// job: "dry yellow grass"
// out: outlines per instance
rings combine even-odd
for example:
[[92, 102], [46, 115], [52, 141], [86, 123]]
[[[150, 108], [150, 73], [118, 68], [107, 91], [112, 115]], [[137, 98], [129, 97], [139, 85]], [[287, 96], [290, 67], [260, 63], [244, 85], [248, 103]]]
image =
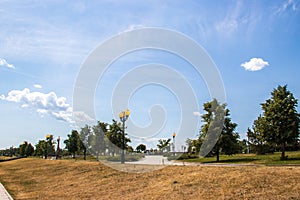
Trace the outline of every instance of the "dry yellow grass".
[[[94, 162], [76, 161], [68, 161], [60, 160], [56, 161], [36, 159], [23, 159], [0, 163], [0, 180], [6, 187], [15, 199], [112, 199], [300, 199], [300, 167], [226, 167], [190, 166], [169, 166], [162, 169], [146, 173], [126, 173], [114, 170], [100, 163]], [[135, 166], [142, 168], [146, 168], [146, 166]]]

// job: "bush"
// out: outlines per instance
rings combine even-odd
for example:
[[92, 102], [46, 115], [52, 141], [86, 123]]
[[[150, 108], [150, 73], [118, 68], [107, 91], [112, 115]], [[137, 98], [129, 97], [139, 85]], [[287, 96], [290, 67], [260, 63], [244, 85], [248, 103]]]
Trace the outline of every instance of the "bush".
[[[137, 161], [145, 157], [145, 155], [143, 154], [135, 154], [131, 155], [125, 155], [125, 162], [130, 162]], [[116, 162], [120, 162], [121, 160], [121, 155], [117, 155], [119, 156], [110, 156], [106, 158], [107, 161]]]
[[169, 161], [174, 160], [182, 160], [191, 159], [198, 158], [198, 155], [193, 154], [185, 153], [179, 156], [174, 156], [174, 154], [172, 153], [167, 156], [169, 158], [167, 158]]

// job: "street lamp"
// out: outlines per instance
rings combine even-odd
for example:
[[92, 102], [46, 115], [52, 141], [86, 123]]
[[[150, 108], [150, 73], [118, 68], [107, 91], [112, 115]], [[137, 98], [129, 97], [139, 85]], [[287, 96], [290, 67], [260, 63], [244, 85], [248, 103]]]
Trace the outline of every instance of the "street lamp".
[[121, 160], [121, 164], [124, 164], [125, 162], [125, 122], [128, 118], [130, 114], [130, 110], [128, 109], [125, 110], [127, 111], [121, 111], [119, 115], [119, 117], [122, 123], [122, 129], [123, 133], [122, 138], [123, 136], [122, 143], [122, 149]]
[[45, 145], [44, 155], [45, 159], [47, 159], [48, 153], [48, 144], [47, 146], [48, 141], [51, 137], [51, 134], [47, 134], [46, 136]]
[[56, 159], [59, 159], [60, 149], [60, 136], [58, 136], [57, 141], [57, 148], [56, 155]]
[[175, 139], [176, 135], [175, 131], [172, 135], [173, 139], [173, 150], [175, 156]]

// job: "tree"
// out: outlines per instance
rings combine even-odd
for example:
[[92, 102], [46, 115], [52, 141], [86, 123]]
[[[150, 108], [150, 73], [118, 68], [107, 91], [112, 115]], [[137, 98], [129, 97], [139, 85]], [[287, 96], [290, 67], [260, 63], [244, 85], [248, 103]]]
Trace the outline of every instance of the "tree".
[[44, 155], [46, 145], [46, 141], [44, 140], [39, 140], [37, 144], [36, 143], [35, 148], [36, 146], [34, 154], [36, 156], [40, 156]]
[[90, 141], [91, 134], [92, 136], [91, 127], [87, 125], [84, 126], [86, 127], [81, 128], [79, 136], [80, 138], [80, 149], [84, 150], [83, 151], [84, 156], [84, 160], [86, 160], [86, 157], [87, 151], [90, 147], [91, 142], [90, 144], [89, 140]]
[[[225, 155], [230, 155], [234, 154], [238, 152], [239, 148], [238, 140], [239, 136], [235, 131], [237, 124], [232, 122], [231, 121], [229, 109], [226, 108], [226, 104], [220, 104], [215, 98], [210, 102], [204, 103], [204, 110], [206, 113], [201, 116], [204, 123], [201, 128], [201, 131], [198, 138], [200, 143], [202, 144], [204, 151], [200, 151], [200, 153], [211, 149], [210, 154], [216, 156], [217, 162], [219, 161], [219, 156], [221, 152], [227, 154]], [[218, 136], [219, 132], [221, 134]]]
[[248, 151], [248, 149], [247, 140], [245, 139], [244, 139], [240, 141], [239, 139], [238, 143], [239, 147], [239, 152], [237, 153], [247, 153]]
[[27, 144], [27, 146], [25, 148], [25, 156], [32, 156], [34, 152], [34, 148], [32, 144], [31, 143]]
[[157, 142], [160, 142], [157, 144], [157, 148], [158, 147], [160, 152], [165, 152], [163, 151], [169, 152], [170, 150], [170, 143], [171, 139], [161, 139]]
[[266, 153], [273, 152], [273, 149], [271, 145], [265, 140], [264, 136], [268, 130], [268, 127], [266, 127], [266, 119], [260, 115], [254, 122], [252, 129], [248, 128], [247, 135], [249, 144], [251, 147], [252, 151], [259, 155], [265, 154]]
[[25, 141], [21, 144], [20, 144], [18, 149], [17, 152], [19, 156], [24, 157], [25, 155], [25, 149], [28, 143], [26, 142], [28, 141]]
[[75, 158], [75, 155], [78, 150], [79, 150], [81, 141], [79, 135], [79, 134], [76, 130], [72, 130], [72, 133], [67, 135], [68, 137], [68, 139], [64, 140], [64, 142], [66, 146], [65, 148], [67, 149], [69, 153], [71, 153], [73, 158]]
[[136, 151], [139, 153], [147, 151], [146, 150], [146, 145], [142, 144], [139, 144], [136, 148]]
[[45, 159], [46, 159], [48, 155], [55, 155], [55, 147], [54, 145], [55, 143], [53, 139], [53, 135], [49, 134], [46, 136], [45, 151]]
[[201, 140], [199, 139], [189, 139], [189, 137], [186, 141], [186, 143], [188, 147], [187, 149], [188, 153], [199, 153], [201, 145], [202, 145], [202, 138]]
[[[106, 134], [108, 141], [107, 141], [110, 152], [114, 153], [113, 154], [113, 155], [119, 151], [117, 150], [122, 150], [123, 142], [123, 131], [121, 127], [121, 124], [119, 123], [115, 120], [113, 120], [113, 123], [109, 125], [109, 129]], [[124, 132], [125, 136], [125, 142], [124, 140], [125, 145], [125, 149], [128, 149], [128, 145], [127, 143], [131, 142], [130, 138], [126, 137], [127, 134], [125, 133]]]
[[296, 144], [299, 138], [299, 115], [296, 110], [298, 101], [296, 100], [291, 92], [287, 90], [287, 85], [283, 86], [279, 86], [271, 92], [271, 98], [266, 100], [265, 103], [262, 103], [261, 106], [263, 110], [263, 117], [264, 121], [263, 125], [265, 130], [262, 133], [263, 138], [267, 141], [276, 145], [280, 146], [281, 150], [281, 160], [285, 159], [285, 149], [287, 144]]
[[108, 124], [107, 123], [98, 121], [97, 123], [98, 124], [92, 127], [92, 128], [94, 136], [93, 151], [96, 155], [98, 161], [98, 158], [99, 154], [104, 154], [106, 149], [105, 138], [105, 133], [107, 132], [107, 128]]

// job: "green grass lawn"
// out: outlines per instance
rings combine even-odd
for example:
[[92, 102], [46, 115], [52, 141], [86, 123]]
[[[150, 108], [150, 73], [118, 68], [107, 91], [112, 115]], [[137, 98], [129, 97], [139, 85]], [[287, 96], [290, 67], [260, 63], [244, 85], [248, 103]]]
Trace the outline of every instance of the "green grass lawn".
[[[300, 151], [294, 151], [292, 152], [286, 152], [287, 159], [283, 161], [280, 160], [280, 157], [281, 153], [277, 152], [273, 154], [260, 155], [252, 154], [237, 154], [229, 156], [225, 155], [220, 155], [220, 159], [219, 163], [231, 163], [252, 164], [263, 164], [270, 165], [295, 164], [299, 164], [300, 166]], [[186, 159], [180, 161], [189, 162], [212, 163], [217, 163], [216, 161], [216, 157], [207, 157], [203, 158], [198, 158]]]

